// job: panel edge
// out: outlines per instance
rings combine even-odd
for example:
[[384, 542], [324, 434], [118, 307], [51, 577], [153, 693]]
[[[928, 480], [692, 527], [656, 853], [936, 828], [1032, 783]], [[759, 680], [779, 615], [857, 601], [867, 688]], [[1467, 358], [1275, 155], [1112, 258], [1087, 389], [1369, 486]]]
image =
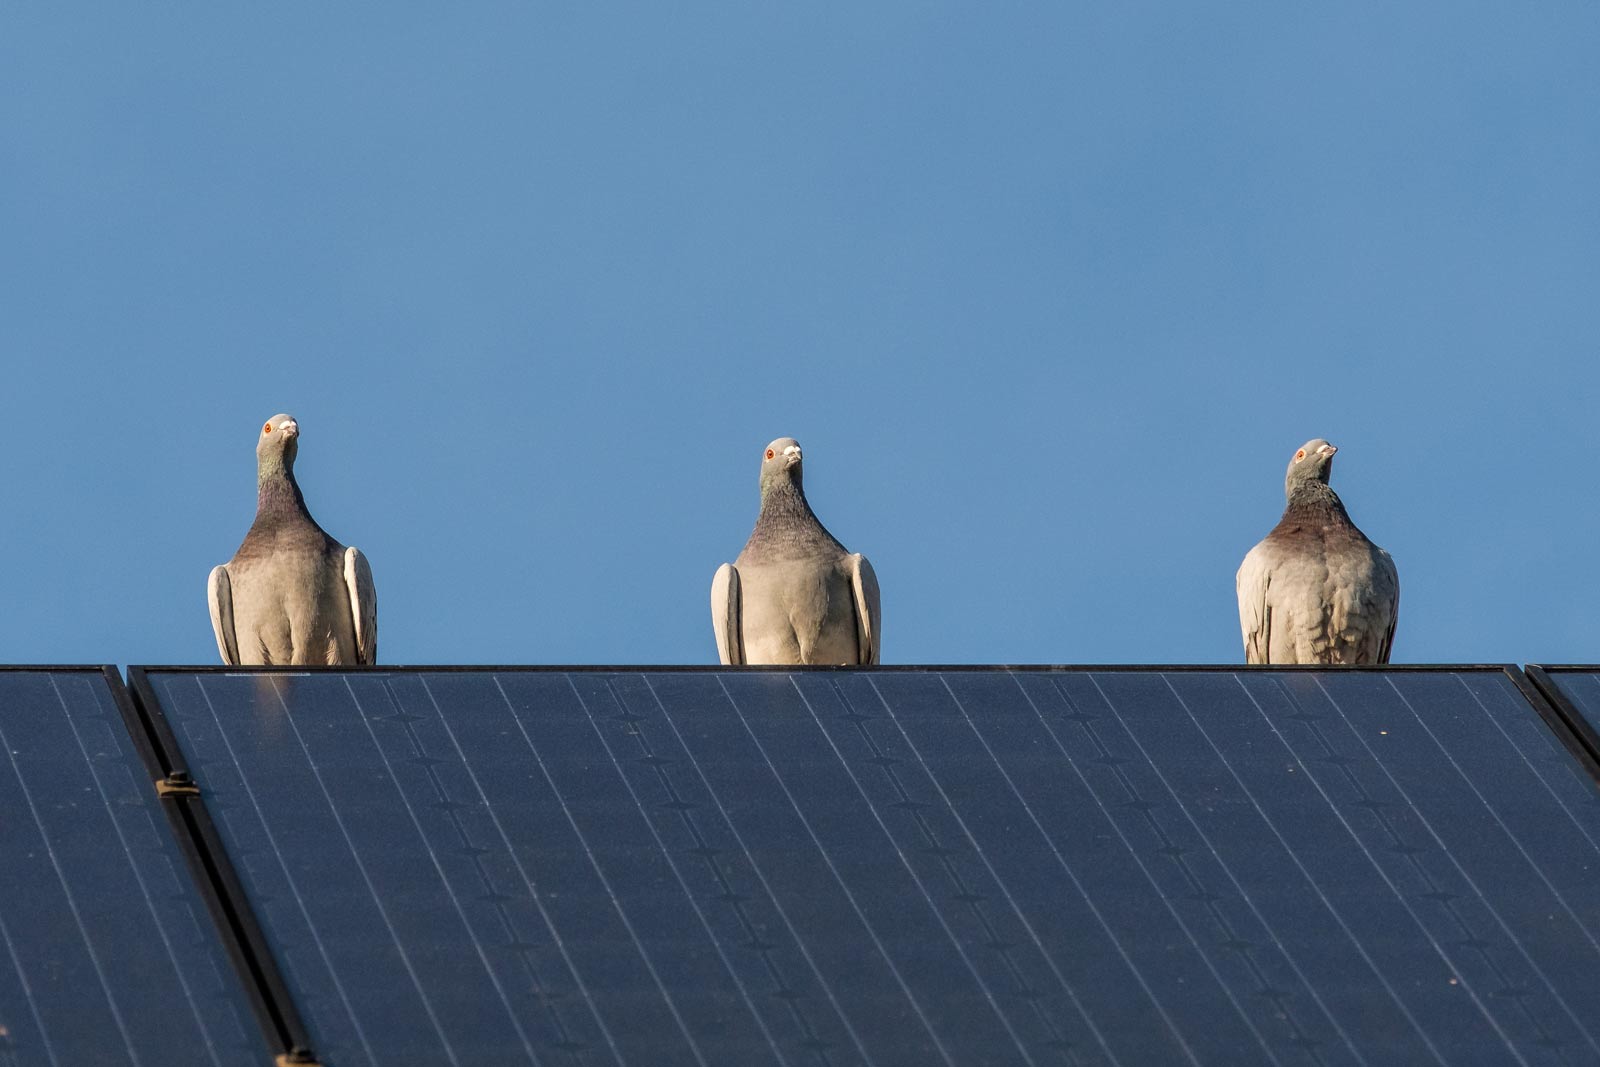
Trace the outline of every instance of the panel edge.
[[1508, 672], [1547, 726], [1585, 769], [1596, 788], [1600, 790], [1600, 737], [1575, 706], [1560, 692], [1559, 688], [1540, 665], [1528, 664], [1523, 669], [1508, 668]]
[[[309, 1035], [213, 821], [204, 802], [203, 786], [198, 792], [169, 792], [159, 798], [191, 875], [254, 1011], [267, 1048], [279, 1063], [299, 1064], [316, 1063]], [[127, 687], [117, 678], [124, 724], [149, 772], [152, 792], [177, 773], [188, 774], [187, 765], [144, 667], [130, 667]], [[115, 669], [106, 667], [113, 678]]]

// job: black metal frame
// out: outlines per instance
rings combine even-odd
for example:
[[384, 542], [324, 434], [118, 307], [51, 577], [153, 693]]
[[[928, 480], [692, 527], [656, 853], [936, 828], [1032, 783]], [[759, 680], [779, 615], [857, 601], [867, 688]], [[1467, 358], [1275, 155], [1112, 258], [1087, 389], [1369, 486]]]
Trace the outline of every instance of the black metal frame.
[[968, 672], [989, 671], [1125, 673], [1130, 672], [1290, 672], [1411, 673], [1520, 672], [1516, 664], [1494, 663], [1458, 664], [1304, 665], [1188, 664], [921, 664], [829, 665], [620, 664], [388, 664], [364, 666], [292, 665], [250, 666], [206, 665], [136, 665], [129, 668], [129, 676], [162, 673], [205, 674], [241, 674], [448, 673], [540, 672], [561, 673], [711, 673], [731, 671], [777, 673], [825, 673], [869, 670], [875, 672]]
[[[203, 784], [200, 795], [168, 794], [161, 802], [180, 848], [254, 1009], [269, 1050], [275, 1052], [278, 1064], [315, 1064], [309, 1032], [301, 1018], [214, 823], [204, 803]], [[190, 770], [146, 675], [148, 668], [129, 668], [129, 683], [125, 688], [112, 667], [105, 668], [116, 680], [126, 727], [155, 782]]]
[[1600, 666], [1584, 665], [1546, 665], [1528, 664], [1524, 669], [1524, 674], [1549, 707], [1554, 718], [1549, 721], [1568, 748], [1600, 785], [1600, 732], [1560, 690], [1551, 675], [1566, 673], [1600, 674]]

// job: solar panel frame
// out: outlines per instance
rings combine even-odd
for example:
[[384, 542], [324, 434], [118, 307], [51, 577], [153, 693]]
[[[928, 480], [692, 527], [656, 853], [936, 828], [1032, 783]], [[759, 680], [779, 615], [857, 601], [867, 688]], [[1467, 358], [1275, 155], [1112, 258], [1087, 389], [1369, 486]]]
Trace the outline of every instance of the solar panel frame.
[[[204, 800], [204, 793], [180, 791], [164, 795], [162, 805], [190, 872], [246, 992], [267, 1045], [277, 1053], [279, 1065], [315, 1065], [308, 1030], [296, 1006]], [[131, 668], [123, 708], [126, 727], [153, 780], [171, 782], [176, 776], [194, 783], [194, 776], [150, 686], [145, 668]]]
[[[134, 697], [149, 721], [148, 730], [169, 759], [155, 758], [165, 771], [184, 769], [176, 741], [164, 718], [149, 676], [160, 673], [219, 674], [353, 675], [368, 669], [382, 674], [519, 673], [623, 675], [633, 673], [661, 674], [684, 673], [715, 674], [729, 672], [730, 668], [714, 665], [663, 665], [619, 666], [594, 664], [567, 666], [389, 666], [354, 670], [344, 667], [281, 667], [240, 670], [226, 666], [182, 667], [134, 667], [130, 672]], [[278, 971], [262, 931], [250, 913], [243, 887], [227, 860], [218, 834], [200, 801], [186, 801], [182, 806], [194, 809], [194, 829], [197, 851], [216, 857], [214, 880], [219, 897], [239, 902], [223, 909], [242, 915], [240, 966], [254, 967], [260, 976], [262, 998], [274, 1006], [267, 1011], [290, 1048], [308, 1049], [310, 1039], [290, 1000], [287, 983]], [[1243, 666], [1223, 664], [1181, 665], [1083, 665], [896, 665], [871, 669], [883, 673], [947, 673], [1008, 671], [1022, 673], [1113, 673], [1211, 672], [1241, 675], [1252, 673], [1330, 672], [1328, 667]], [[1489, 672], [1504, 674], [1560, 742], [1593, 775], [1594, 769], [1567, 720], [1516, 665], [1464, 665], [1430, 664], [1337, 668], [1333, 671], [1400, 674]], [[737, 672], [788, 674], [860, 672], [856, 667], [777, 667], [736, 668]]]
[[1545, 665], [1529, 664], [1523, 669], [1528, 682], [1542, 699], [1536, 703], [1547, 722], [1600, 787], [1600, 725], [1590, 720], [1562, 689], [1556, 678], [1563, 674], [1600, 674], [1600, 665]]
[[[116, 667], [110, 665], [62, 664], [0, 664], [0, 676], [15, 674], [40, 674], [54, 677], [90, 675], [96, 677], [103, 685], [123, 729], [117, 732], [115, 724], [109, 727], [119, 738], [118, 744], [128, 742], [138, 763], [124, 761], [119, 764], [124, 770], [135, 773], [133, 785], [141, 782], [137, 774], [141, 766], [148, 770], [148, 763], [140, 733], [134, 726], [138, 719], [138, 714], [131, 694]], [[149, 799], [171, 819], [171, 808], [160, 795], [154, 783], [147, 778], [142, 781], [150, 790]], [[224, 984], [230, 984], [229, 979], [237, 974], [236, 967], [232, 972], [218, 959], [218, 976]], [[126, 858], [134, 868], [134, 876], [147, 890], [146, 873], [140, 873], [131, 853]], [[175, 833], [171, 839], [176, 851], [187, 856], [182, 835]], [[202, 936], [210, 931], [196, 910], [192, 917], [199, 923]], [[182, 866], [174, 865], [171, 870], [173, 877], [183, 881]], [[241, 1037], [249, 1035], [248, 1022], [241, 1016], [238, 1021], [245, 1029]], [[8, 1041], [0, 1046], [0, 1053], [9, 1053], [13, 1051]], [[160, 917], [152, 913], [151, 917], [159, 929], [164, 926]], [[191, 882], [190, 886], [203, 901], [206, 895]], [[136, 1060], [141, 1050], [129, 1048], [130, 1056]], [[159, 834], [159, 819], [151, 823], [152, 829]], [[72, 720], [72, 714], [63, 707], [67, 720]], [[37, 1011], [30, 1004], [30, 1010], [38, 1022]], [[164, 940], [170, 931], [163, 928], [161, 932]], [[249, 1002], [248, 990], [244, 989], [244, 1001]], [[4, 1055], [5, 1063], [13, 1062], [10, 1055]], [[171, 1050], [148, 1050], [144, 1052], [156, 1051], [170, 1054]], [[76, 734], [79, 727], [74, 723], [71, 727]], [[177, 956], [172, 956], [173, 964], [178, 964]], [[267, 1046], [260, 1046], [260, 1051], [266, 1051]], [[173, 950], [169, 943], [168, 949], [169, 955]], [[225, 942], [221, 947], [227, 952]], [[51, 1062], [56, 1062], [52, 1054]]]

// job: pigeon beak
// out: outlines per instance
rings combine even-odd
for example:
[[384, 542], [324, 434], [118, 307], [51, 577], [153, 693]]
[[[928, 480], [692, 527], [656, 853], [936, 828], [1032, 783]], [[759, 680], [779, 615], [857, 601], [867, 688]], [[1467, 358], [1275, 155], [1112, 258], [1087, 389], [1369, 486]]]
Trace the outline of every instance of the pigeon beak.
[[292, 420], [287, 420], [281, 424], [279, 428], [285, 437], [290, 438], [294, 438], [298, 436], [298, 425], [296, 421]]
[[1318, 449], [1318, 454], [1330, 458], [1338, 451], [1337, 447], [1330, 444], [1326, 444]]
[[801, 462], [802, 458], [802, 453], [800, 448], [796, 446], [788, 446], [783, 453], [786, 462], [786, 466], [792, 466]]

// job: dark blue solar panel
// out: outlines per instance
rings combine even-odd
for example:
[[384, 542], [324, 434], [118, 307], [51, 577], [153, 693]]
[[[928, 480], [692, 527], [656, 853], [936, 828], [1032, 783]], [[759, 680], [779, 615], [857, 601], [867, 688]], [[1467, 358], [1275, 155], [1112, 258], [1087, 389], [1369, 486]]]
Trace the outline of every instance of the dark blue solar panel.
[[246, 1000], [177, 848], [150, 779], [133, 748], [106, 672], [87, 670], [0, 670], [0, 932], [0, 1061], [9, 1064], [213, 1064], [229, 1066], [268, 1058]]
[[1597, 1063], [1600, 1054], [1600, 796], [1503, 671], [501, 671], [268, 674], [153, 672], [148, 676], [206, 796], [321, 1056], [335, 1063], [1451, 1063]]

